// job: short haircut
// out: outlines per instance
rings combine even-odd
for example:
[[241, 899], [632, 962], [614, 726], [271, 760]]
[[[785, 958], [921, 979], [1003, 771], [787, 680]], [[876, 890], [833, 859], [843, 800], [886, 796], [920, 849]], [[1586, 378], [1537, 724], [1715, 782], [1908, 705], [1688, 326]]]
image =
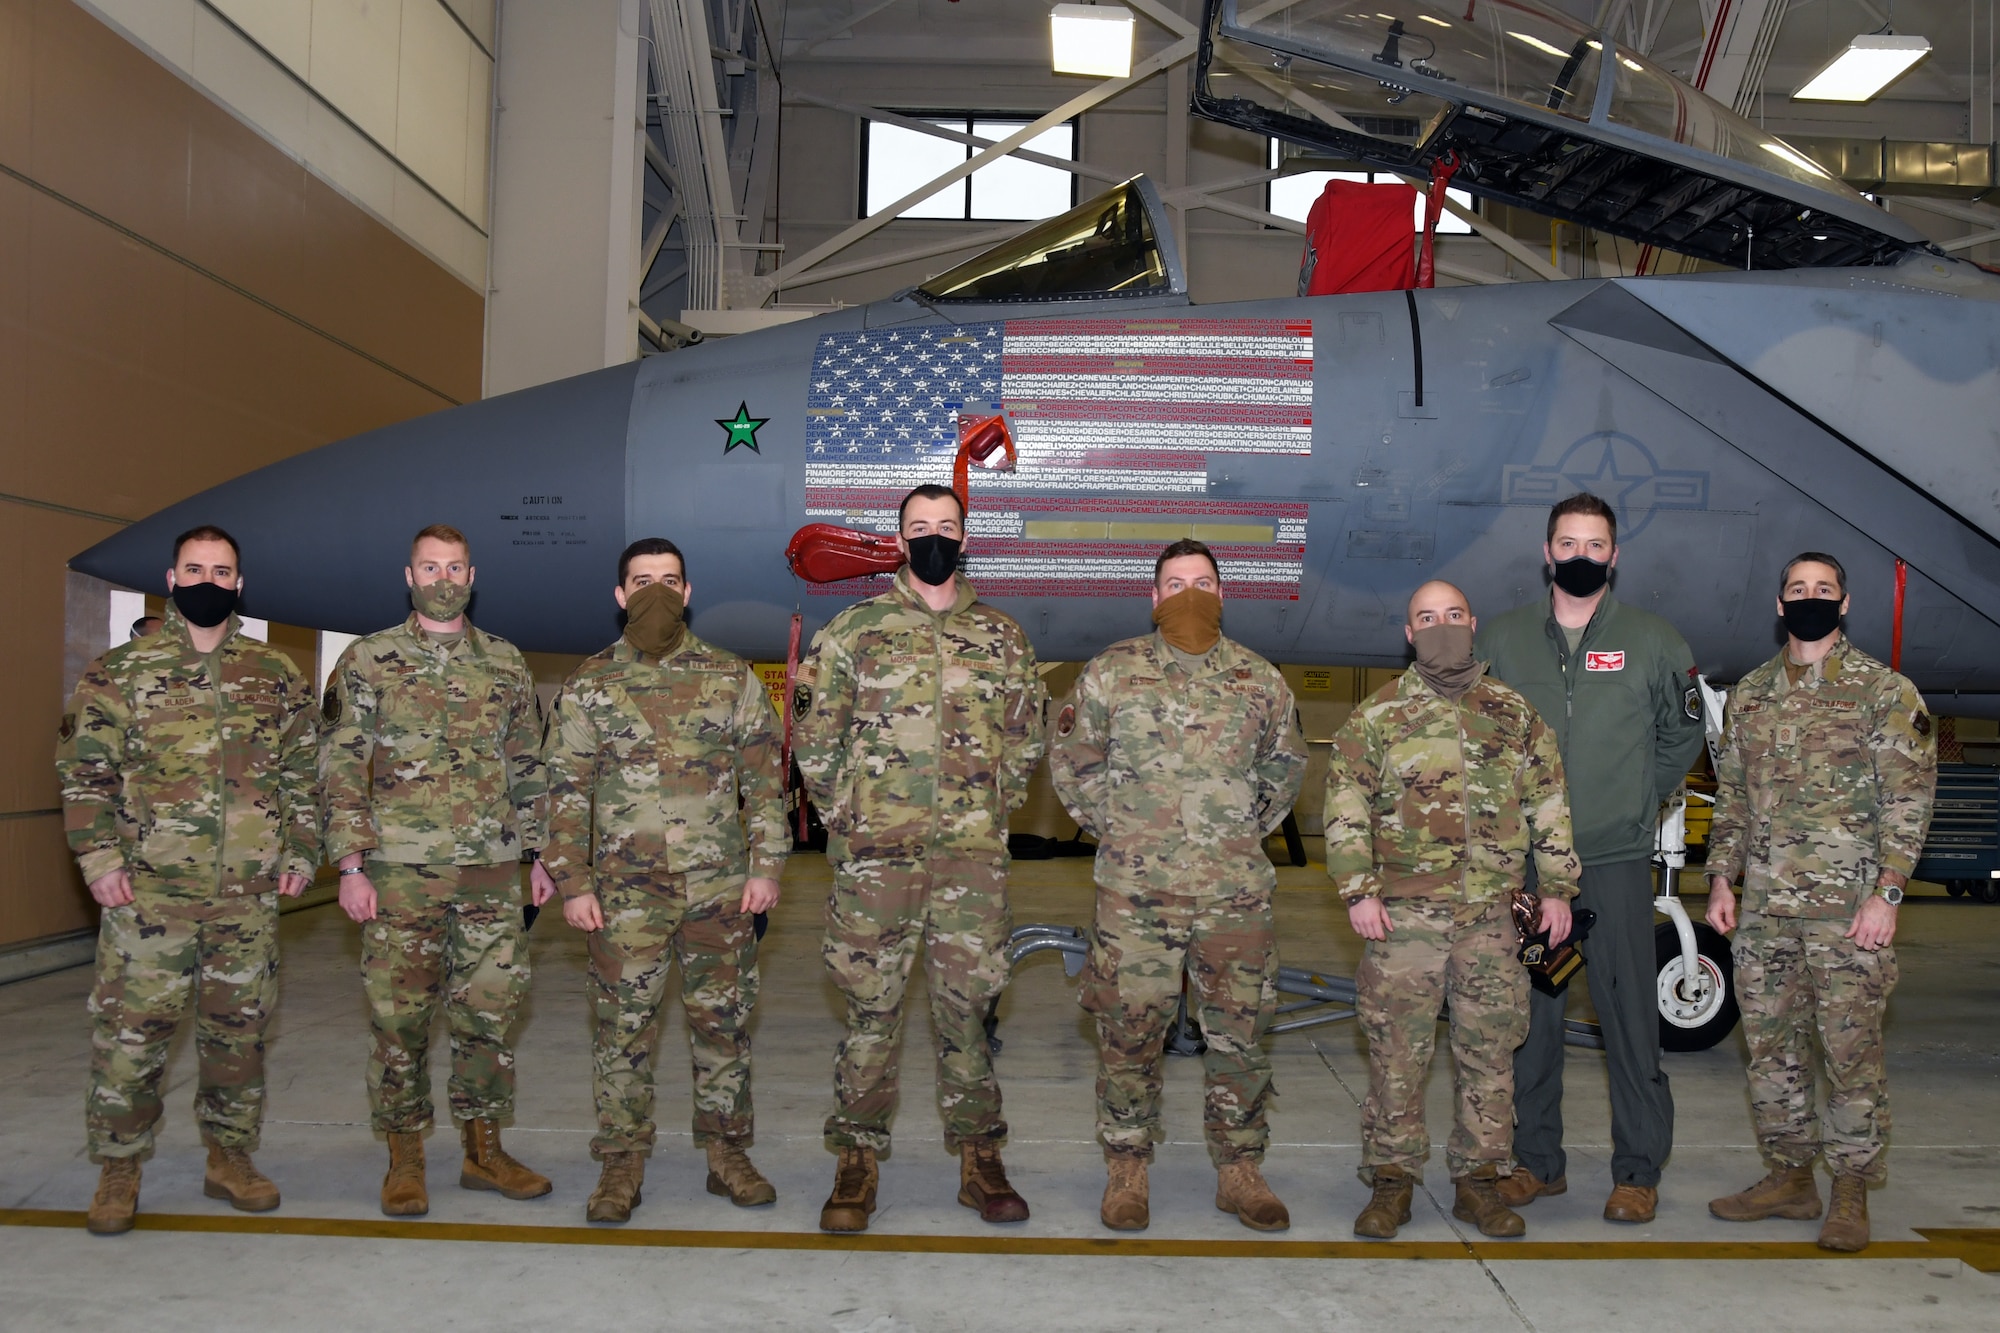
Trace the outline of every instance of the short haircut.
[[626, 579], [631, 561], [635, 558], [644, 556], [669, 555], [680, 560], [683, 580], [686, 578], [686, 559], [675, 543], [665, 538], [650, 537], [637, 540], [626, 547], [619, 557], [618, 566], [618, 583], [621, 587]]
[[241, 565], [240, 548], [234, 537], [218, 526], [210, 524], [202, 524], [183, 532], [174, 539], [172, 563], [177, 566], [180, 554], [185, 545], [193, 541], [220, 541], [230, 546], [233, 559], [239, 570]]
[[950, 499], [958, 506], [961, 525], [965, 518], [965, 504], [953, 489], [939, 484], [927, 483], [916, 487], [905, 496], [899, 505], [898, 518], [898, 531], [899, 535], [907, 508], [914, 499]]
[[1165, 563], [1172, 559], [1189, 556], [1199, 556], [1208, 559], [1219, 585], [1221, 581], [1219, 565], [1209, 547], [1201, 541], [1193, 538], [1182, 538], [1168, 545], [1156, 559], [1154, 582], [1158, 585]]
[[1840, 592], [1844, 597], [1847, 591], [1845, 570], [1840, 561], [1830, 554], [1814, 551], [1806, 551], [1800, 553], [1787, 562], [1782, 571], [1779, 586], [1780, 597], [1790, 580], [1790, 574], [1798, 564], [1810, 562], [1823, 564], [1834, 570]]
[[131, 634], [136, 637], [145, 633], [144, 627], [150, 622], [161, 621], [161, 617], [149, 614], [136, 618], [131, 627]]
[[1552, 542], [1556, 532], [1557, 523], [1560, 518], [1571, 515], [1584, 515], [1603, 519], [1609, 526], [1610, 539], [1615, 547], [1617, 540], [1617, 519], [1614, 509], [1602, 499], [1589, 492], [1580, 492], [1557, 502], [1551, 509], [1548, 520], [1545, 541]]
[[411, 540], [411, 559], [414, 564], [415, 549], [423, 540], [432, 539], [458, 546], [465, 550], [467, 562], [471, 557], [469, 542], [463, 532], [451, 525], [439, 523], [429, 525], [418, 531]]

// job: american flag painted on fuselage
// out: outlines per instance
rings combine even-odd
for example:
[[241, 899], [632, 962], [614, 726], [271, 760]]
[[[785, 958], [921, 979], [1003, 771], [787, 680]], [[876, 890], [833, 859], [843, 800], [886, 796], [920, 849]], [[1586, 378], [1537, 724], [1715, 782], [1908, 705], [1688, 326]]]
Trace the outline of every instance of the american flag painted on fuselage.
[[[807, 506], [811, 518], [893, 532], [895, 505], [917, 483], [950, 483], [959, 409], [1005, 406], [1013, 425], [1020, 460], [1013, 474], [973, 470], [968, 570], [984, 595], [1134, 596], [1146, 593], [1161, 539], [1122, 540], [1134, 522], [1189, 525], [1189, 531], [1269, 534], [1255, 541], [1212, 540], [1230, 596], [1296, 599], [1303, 563], [1307, 508], [1301, 503], [1208, 499], [1209, 454], [1310, 455], [1314, 351], [1310, 321], [1173, 318], [1033, 319], [826, 334], [818, 342], [807, 393]], [[1101, 520], [1109, 537], [1092, 541], [1032, 538], [1028, 527]], [[842, 595], [879, 591], [879, 579], [813, 587], [815, 593]]]

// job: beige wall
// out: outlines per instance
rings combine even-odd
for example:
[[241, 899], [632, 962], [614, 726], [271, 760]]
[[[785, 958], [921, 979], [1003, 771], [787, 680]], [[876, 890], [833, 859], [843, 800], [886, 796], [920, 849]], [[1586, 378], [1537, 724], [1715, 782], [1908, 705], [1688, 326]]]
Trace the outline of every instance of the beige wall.
[[[0, 615], [10, 627], [0, 659], [0, 946], [81, 927], [93, 919], [61, 837], [51, 753], [64, 693], [65, 562], [125, 523], [236, 475], [332, 440], [479, 396], [482, 298], [70, 0], [0, 0], [0, 547], [11, 574], [0, 587]], [[310, 666], [311, 644], [304, 632], [273, 626], [273, 640]]]

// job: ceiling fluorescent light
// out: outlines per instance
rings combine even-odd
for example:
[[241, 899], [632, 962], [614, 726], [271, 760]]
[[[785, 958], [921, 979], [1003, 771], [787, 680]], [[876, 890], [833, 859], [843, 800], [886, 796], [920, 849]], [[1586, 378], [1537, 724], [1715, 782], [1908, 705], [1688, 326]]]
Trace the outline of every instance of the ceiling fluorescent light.
[[1054, 72], [1118, 78], [1130, 75], [1135, 24], [1133, 13], [1122, 6], [1069, 3], [1059, 3], [1050, 11]]
[[1566, 58], [1572, 53], [1553, 45], [1532, 34], [1512, 30], [1508, 30], [1508, 35], [1539, 51], [1561, 58]]
[[1848, 45], [1792, 95], [1793, 100], [1813, 100], [1857, 103], [1869, 101], [1929, 53], [1932, 45], [1925, 37], [1887, 34], [1867, 34], [1854, 37]]

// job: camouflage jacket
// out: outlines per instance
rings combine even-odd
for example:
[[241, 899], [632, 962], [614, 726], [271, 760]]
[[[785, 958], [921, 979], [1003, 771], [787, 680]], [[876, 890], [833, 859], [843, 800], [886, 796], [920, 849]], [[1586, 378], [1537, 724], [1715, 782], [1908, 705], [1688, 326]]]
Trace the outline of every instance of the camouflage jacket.
[[1919, 859], [1931, 813], [1936, 777], [1935, 729], [1913, 684], [1852, 645], [1843, 634], [1828, 655], [1793, 686], [1785, 669], [1786, 651], [1747, 674], [1730, 694], [1707, 857], [1707, 873], [1743, 878], [1743, 910], [1782, 917], [1850, 918], [1878, 882], [1904, 883]]
[[1562, 764], [1553, 734], [1521, 694], [1485, 675], [1454, 704], [1435, 692], [1412, 666], [1356, 709], [1334, 738], [1325, 797], [1327, 870], [1349, 902], [1364, 896], [1479, 902], [1507, 897], [1523, 884], [1531, 855], [1543, 896], [1567, 899], [1576, 895], [1581, 866], [1574, 851]]
[[359, 639], [344, 651], [329, 679], [323, 703], [320, 766], [324, 790], [326, 855], [331, 862], [364, 850], [379, 859], [406, 864], [496, 864], [512, 860], [544, 843], [545, 786], [540, 757], [540, 714], [533, 679], [520, 652], [511, 644], [470, 625], [456, 645], [438, 645], [424, 632], [413, 615], [401, 625]]
[[1096, 882], [1128, 891], [1161, 890], [1229, 895], [1251, 888], [1271, 891], [1276, 874], [1261, 841], [1292, 810], [1307, 762], [1292, 694], [1275, 666], [1224, 637], [1193, 674], [1181, 665], [1157, 632], [1113, 645], [1088, 663], [1056, 719], [1049, 750], [1054, 789], [1081, 827], [1097, 839]]
[[549, 786], [549, 832], [541, 858], [566, 898], [593, 892], [593, 873], [620, 875], [715, 870], [775, 878], [781, 874], [790, 845], [781, 772], [782, 734], [764, 686], [748, 663], [689, 634], [667, 659], [648, 658], [623, 639], [583, 663], [566, 681], [553, 710], [542, 754]]
[[835, 861], [939, 852], [980, 858], [1006, 855], [1008, 816], [1023, 802], [1034, 766], [1042, 753], [1046, 693], [1027, 636], [1013, 619], [978, 600], [971, 584], [960, 574], [954, 608], [940, 615], [924, 604], [901, 571], [891, 591], [846, 609], [820, 631], [796, 679], [794, 753], [805, 782], [829, 832], [829, 857]]
[[310, 685], [285, 654], [242, 636], [235, 617], [214, 657], [196, 651], [183, 618], [170, 606], [160, 631], [111, 650], [86, 668], [62, 722], [56, 755], [68, 840], [87, 883], [122, 868], [134, 875], [136, 889], [199, 896], [270, 891], [276, 873], [313, 874], [319, 859], [315, 724]]

